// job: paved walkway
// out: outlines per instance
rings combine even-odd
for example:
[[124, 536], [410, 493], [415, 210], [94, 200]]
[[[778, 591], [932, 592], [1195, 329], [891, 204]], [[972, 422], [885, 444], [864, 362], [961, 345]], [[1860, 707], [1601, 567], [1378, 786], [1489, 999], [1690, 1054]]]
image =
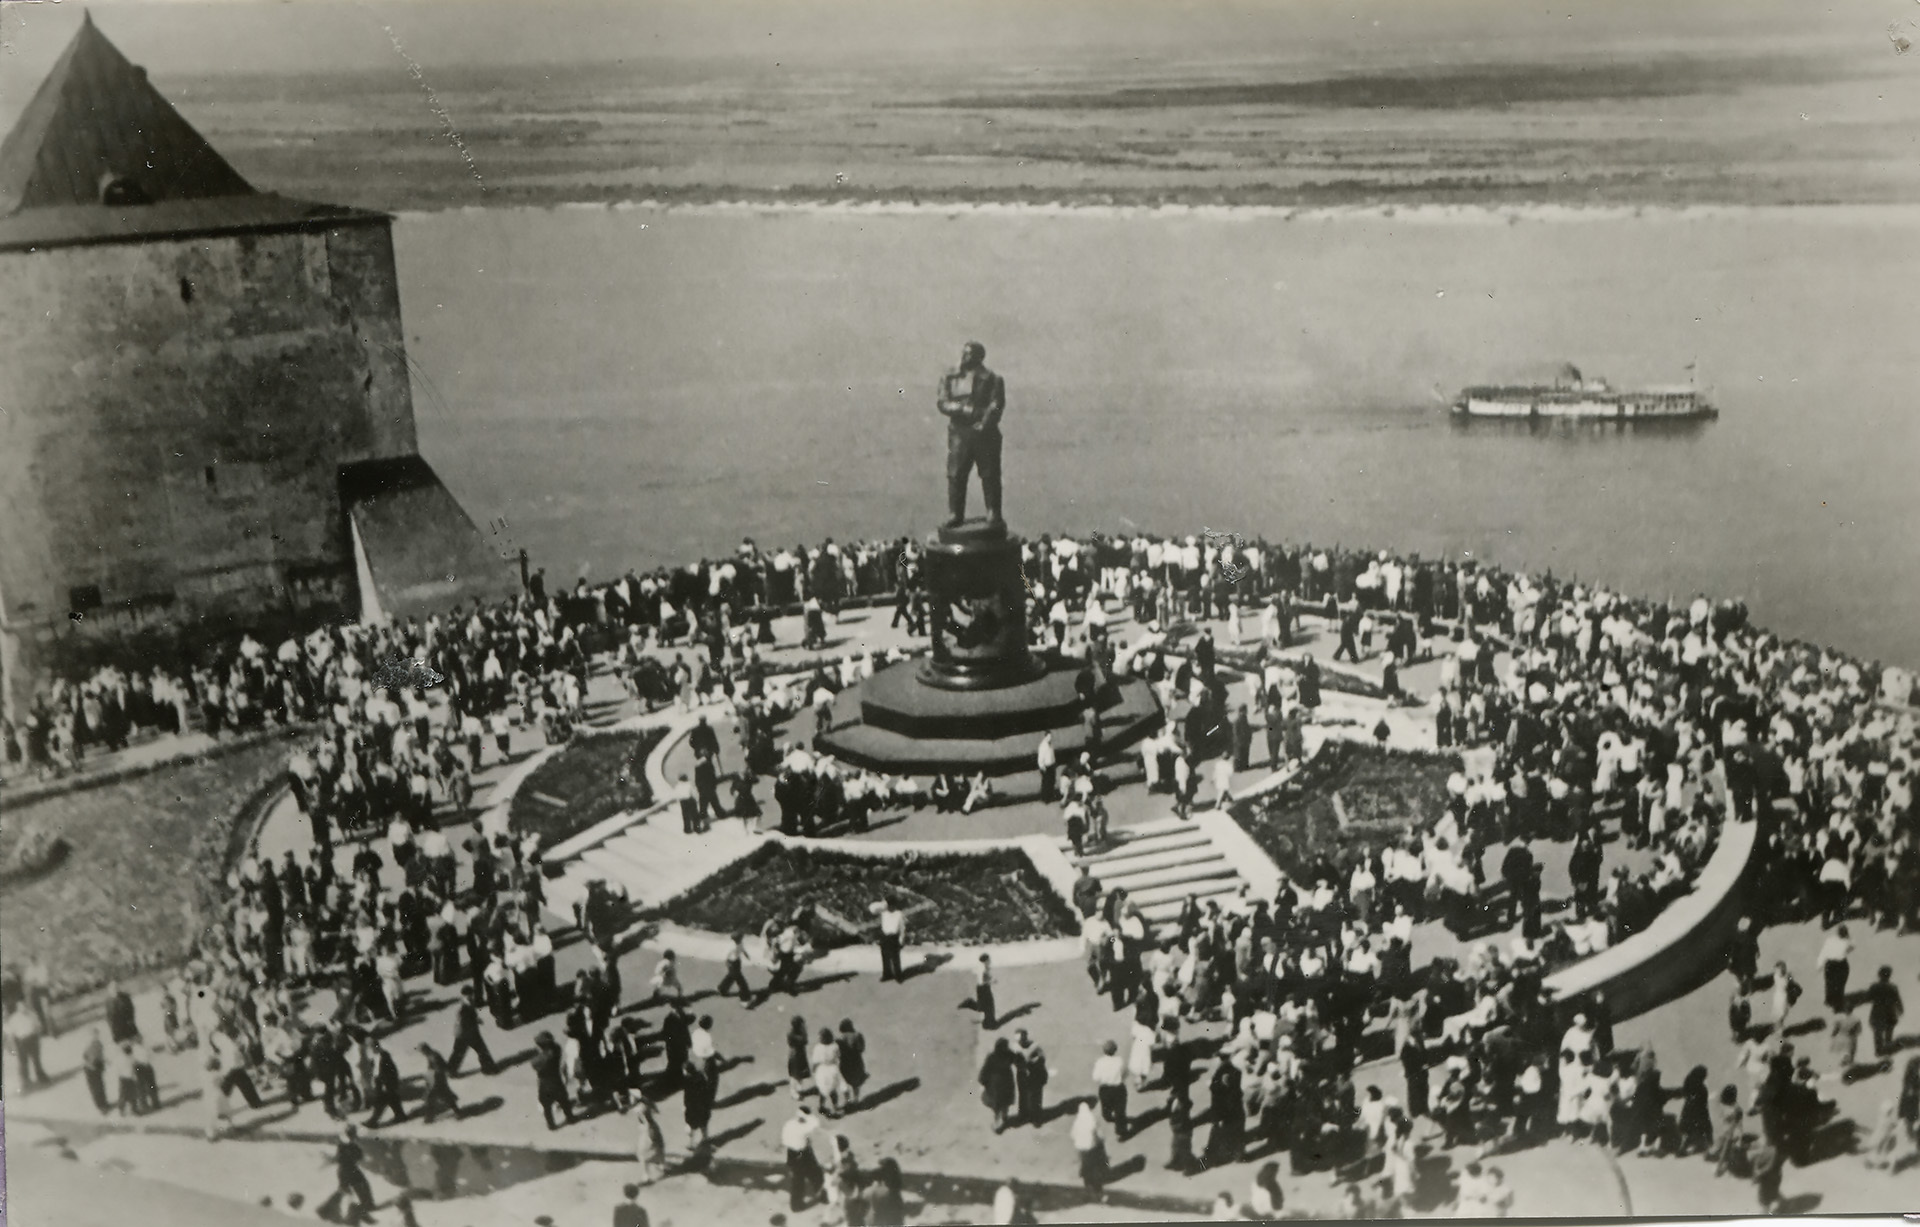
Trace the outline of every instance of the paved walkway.
[[[921, 974], [893, 987], [862, 973], [816, 967], [799, 995], [756, 1007], [703, 995], [694, 1008], [713, 1015], [720, 1051], [730, 1058], [712, 1128], [721, 1160], [778, 1161], [778, 1127], [790, 1112], [782, 1036], [797, 1013], [814, 1029], [853, 1018], [868, 1035], [873, 1076], [866, 1108], [833, 1125], [871, 1159], [891, 1154], [909, 1171], [1073, 1184], [1066, 1101], [1091, 1092], [1089, 1070], [1104, 1039], [1126, 1040], [1127, 1018], [1111, 1012], [1071, 967], [1002, 967], [998, 991], [1006, 1029], [1025, 1028], [1046, 1049], [1054, 1073], [1045, 1123], [994, 1136], [977, 1100], [974, 1073], [993, 1037], [963, 1005], [967, 981], [953, 974]], [[1670, 1214], [1750, 1211], [1756, 1207], [1746, 1186], [1714, 1179], [1698, 1161], [1617, 1160], [1595, 1149], [1560, 1143], [1499, 1158], [1516, 1193], [1514, 1214], [1602, 1213]], [[455, 1085], [471, 1106], [459, 1119], [426, 1126], [414, 1121], [380, 1130], [380, 1138], [417, 1142], [425, 1167], [394, 1182], [432, 1188], [434, 1155], [545, 1151], [627, 1155], [634, 1139], [631, 1119], [607, 1114], [549, 1134], [541, 1123], [526, 1058], [533, 1032], [559, 1028], [556, 1016], [488, 1037], [507, 1066], [497, 1077], [469, 1075]], [[185, 1179], [218, 1155], [231, 1189], [253, 1177], [234, 1175], [232, 1156], [251, 1146], [303, 1145], [333, 1128], [318, 1108], [270, 1107], [240, 1116], [250, 1141], [209, 1145], [168, 1138], [87, 1142], [90, 1155]], [[1695, 1061], [1708, 1065], [1714, 1087], [1732, 1078], [1725, 978], [1617, 1028], [1620, 1044], [1654, 1043], [1671, 1084]], [[1142, 1131], [1110, 1146], [1126, 1193], [1204, 1200], [1222, 1189], [1243, 1197], [1258, 1161], [1189, 1179], [1164, 1170], [1168, 1134], [1159, 1113], [1163, 1091], [1134, 1097]], [[1885, 1211], [1912, 1198], [1844, 1153], [1787, 1175], [1786, 1190], [1799, 1209]], [[605, 1207], [630, 1168], [613, 1159], [603, 1172], [559, 1156], [560, 1174], [466, 1194], [514, 1216], [555, 1204]], [[9, 1122], [98, 1122], [76, 1070], [85, 1027], [47, 1042], [44, 1059], [56, 1085], [8, 1098]], [[450, 1040], [450, 993], [416, 979], [407, 1019], [391, 1044], [408, 1074], [420, 1068], [412, 1046], [424, 1040], [445, 1050]], [[197, 1130], [207, 1118], [191, 1053], [158, 1057], [164, 1109], [140, 1126]], [[697, 1218], [768, 1213], [765, 1201], [678, 1176], [652, 1197]], [[1768, 932], [1762, 954], [1786, 958], [1807, 983], [1818, 985], [1811, 962], [1821, 935], [1804, 924]], [[1860, 934], [1859, 978], [1882, 961], [1909, 972], [1920, 963], [1920, 939]], [[1847, 1118], [1865, 1121], [1892, 1087], [1891, 1072], [1831, 1087]], [[658, 943], [645, 943], [619, 959], [630, 1011], [657, 1019], [641, 1002]], [[1430, 1147], [1418, 1210], [1445, 1205], [1452, 1170], [1466, 1158]], [[1335, 1188], [1325, 1175], [1286, 1179], [1290, 1209], [1325, 1214], [1334, 1209]], [[263, 852], [298, 844], [303, 824], [282, 806], [262, 833]], [[488, 762], [480, 784], [494, 788], [534, 750], [538, 735], [521, 733], [508, 763]], [[589, 692], [608, 721], [636, 714], [603, 676]], [[682, 977], [697, 992], [718, 981], [720, 967], [688, 951]], [[873, 835], [897, 840], [940, 828], [925, 811]], [[1445, 951], [1451, 937], [1427, 924], [1416, 930], [1416, 960]], [[1366, 1068], [1357, 1080], [1399, 1093], [1396, 1063]], [[586, 958], [577, 942], [558, 954], [563, 983]], [[1110, 1208], [1063, 1206], [1055, 1217], [1112, 1218]], [[665, 1106], [670, 1148], [685, 1140], [672, 1101]], [[138, 1002], [139, 1018], [157, 1033], [157, 1007], [151, 993]], [[971, 817], [989, 822], [1021, 822], [1016, 806]], [[1418, 732], [1418, 709], [1406, 709], [1395, 735]], [[240, 1172], [286, 1170], [283, 1164], [240, 1164]], [[1402, 675], [1417, 689], [1424, 665]], [[1818, 1047], [1822, 1035], [1813, 1031], [1801, 1043]], [[1158, 818], [1150, 801], [1138, 820]], [[1058, 815], [1046, 806], [1049, 836]]]
[[[998, 980], [1003, 1030], [987, 1034], [962, 1002], [968, 986], [955, 976], [918, 974], [903, 985], [883, 985], [870, 975], [812, 976], [800, 995], [749, 1009], [734, 999], [700, 998], [694, 1009], [713, 1015], [719, 1049], [737, 1062], [724, 1074], [712, 1131], [722, 1158], [778, 1160], [778, 1128], [790, 1113], [782, 1040], [792, 1017], [805, 1016], [811, 1030], [851, 1017], [868, 1036], [872, 1082], [866, 1091], [870, 1106], [831, 1126], [869, 1156], [894, 1155], [905, 1170], [1072, 1185], [1075, 1174], [1067, 1098], [1091, 1094], [1090, 1069], [1103, 1039], [1126, 1040], [1128, 1018], [1112, 1012], [1077, 972], [1037, 967], [1002, 969]], [[456, 1081], [456, 1091], [473, 1105], [462, 1119], [426, 1126], [414, 1120], [378, 1131], [378, 1137], [468, 1147], [544, 1148], [626, 1154], [635, 1132], [630, 1118], [606, 1114], [550, 1134], [542, 1125], [525, 1056], [534, 1031], [558, 1028], [555, 1016], [500, 1035], [487, 1028], [498, 1058], [514, 1063], [493, 1078], [472, 1074]], [[1046, 1049], [1053, 1072], [1045, 1124], [994, 1135], [977, 1100], [973, 1075], [993, 1038], [1024, 1028]], [[1114, 1162], [1130, 1171], [1116, 1187], [1128, 1193], [1204, 1200], [1223, 1188], [1242, 1197], [1260, 1163], [1252, 1161], [1191, 1179], [1164, 1170], [1169, 1135], [1157, 1111], [1166, 1096], [1154, 1090], [1136, 1097], [1133, 1113], [1146, 1118], [1143, 1130], [1125, 1142], [1109, 1141]], [[57, 1084], [10, 1101], [10, 1119], [87, 1124], [98, 1120], [75, 1070], [84, 1030], [48, 1042], [44, 1059]], [[189, 1053], [157, 1057], [165, 1110], [140, 1125], [199, 1129], [206, 1119]], [[414, 981], [421, 998], [390, 1045], [409, 1075], [420, 1068], [411, 1046], [425, 1039], [445, 1051], [450, 1039], [450, 995]], [[334, 1127], [315, 1104], [296, 1111], [277, 1104], [239, 1117], [250, 1138], [319, 1138]], [[1516, 1201], [1516, 1213], [1542, 1214], [1567, 1206], [1568, 1173], [1527, 1181], [1521, 1174], [1560, 1161], [1544, 1151], [1507, 1164], [1517, 1190], [1537, 1189], [1531, 1201]], [[1324, 1214], [1336, 1208], [1337, 1190], [1327, 1175], [1287, 1180], [1290, 1207]], [[629, 1002], [641, 996], [656, 955], [642, 948], [620, 960]], [[1435, 1154], [1428, 1194], [1432, 1206], [1446, 1198], [1453, 1158]], [[684, 980], [695, 991], [718, 982], [718, 965], [684, 958]], [[1608, 1193], [1611, 1178], [1597, 1164], [1581, 1186], [1593, 1199]], [[671, 1149], [685, 1141], [673, 1100], [663, 1107]], [[577, 944], [560, 952], [563, 980], [583, 961]], [[137, 1015], [151, 1029], [158, 1019], [150, 997], [139, 1002]], [[228, 1142], [212, 1147], [230, 1164], [246, 1143]], [[625, 1175], [609, 1169], [601, 1187], [612, 1190]], [[1080, 1218], [1105, 1217], [1102, 1208], [1084, 1206]]]

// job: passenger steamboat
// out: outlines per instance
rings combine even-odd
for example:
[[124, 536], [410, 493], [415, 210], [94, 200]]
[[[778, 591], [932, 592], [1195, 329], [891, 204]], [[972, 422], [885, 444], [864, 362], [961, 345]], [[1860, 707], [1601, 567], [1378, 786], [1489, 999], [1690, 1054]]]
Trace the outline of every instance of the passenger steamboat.
[[1719, 412], [1694, 384], [1627, 390], [1613, 389], [1605, 379], [1586, 377], [1573, 365], [1565, 365], [1551, 384], [1470, 386], [1462, 390], [1450, 407], [1455, 416], [1477, 418], [1559, 418], [1627, 421], [1642, 420], [1679, 421], [1713, 419]]

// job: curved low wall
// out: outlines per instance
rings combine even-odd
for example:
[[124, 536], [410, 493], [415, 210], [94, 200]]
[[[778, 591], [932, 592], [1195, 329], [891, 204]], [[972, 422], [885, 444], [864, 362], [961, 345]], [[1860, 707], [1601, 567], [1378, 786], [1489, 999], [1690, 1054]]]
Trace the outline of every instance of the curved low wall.
[[1548, 977], [1543, 986], [1553, 1000], [1565, 1002], [1604, 990], [1610, 1018], [1617, 1022], [1672, 1000], [1715, 975], [1724, 967], [1723, 952], [1745, 907], [1747, 891], [1759, 843], [1758, 823], [1729, 821], [1723, 824], [1717, 848], [1694, 882], [1692, 891], [1667, 905], [1647, 930]]

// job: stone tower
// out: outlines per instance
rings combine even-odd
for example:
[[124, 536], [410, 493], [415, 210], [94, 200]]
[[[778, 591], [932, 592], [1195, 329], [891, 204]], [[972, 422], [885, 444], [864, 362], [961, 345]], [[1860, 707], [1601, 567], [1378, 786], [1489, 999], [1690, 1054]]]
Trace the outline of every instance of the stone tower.
[[417, 614], [512, 591], [515, 579], [417, 452], [389, 217], [376, 212], [298, 201], [255, 190], [87, 19], [0, 148], [0, 673], [8, 710], [19, 711], [51, 671], [72, 672], [101, 663], [177, 663], [182, 653], [239, 637], [301, 631], [330, 619]]

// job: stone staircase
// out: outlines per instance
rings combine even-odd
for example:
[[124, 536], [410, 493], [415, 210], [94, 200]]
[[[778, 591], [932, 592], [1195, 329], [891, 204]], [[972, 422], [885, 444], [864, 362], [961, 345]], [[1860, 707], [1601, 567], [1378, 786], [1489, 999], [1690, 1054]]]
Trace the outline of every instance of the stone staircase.
[[546, 882], [547, 909], [571, 925], [574, 905], [585, 899], [588, 881], [598, 879], [625, 890], [635, 907], [659, 906], [757, 847], [763, 838], [744, 831], [739, 820], [720, 819], [703, 835], [687, 835], [681, 830], [678, 810], [670, 807], [634, 824], [570, 860], [560, 876]]
[[1110, 830], [1110, 846], [1086, 857], [1073, 857], [1069, 841], [1058, 841], [1076, 868], [1085, 865], [1107, 890], [1122, 886], [1148, 922], [1157, 928], [1168, 927], [1176, 920], [1184, 899], [1190, 894], [1202, 903], [1217, 898], [1223, 905], [1248, 884], [1228, 856], [1198, 824], [1174, 817], [1140, 825]]

